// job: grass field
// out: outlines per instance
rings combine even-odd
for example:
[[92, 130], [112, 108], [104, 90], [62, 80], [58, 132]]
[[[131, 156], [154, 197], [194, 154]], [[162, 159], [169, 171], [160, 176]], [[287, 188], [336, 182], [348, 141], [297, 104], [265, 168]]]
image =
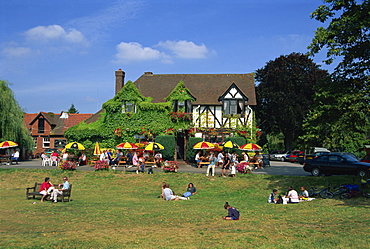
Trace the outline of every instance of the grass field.
[[[323, 187], [347, 183], [357, 183], [358, 179], [352, 176], [312, 177], [255, 175], [239, 175], [235, 178], [208, 178], [201, 174], [171, 173], [158, 173], [153, 175], [103, 171], [97, 172], [73, 172], [15, 169], [0, 169], [0, 224], [0, 248], [326, 248], [368, 248], [370, 241], [369, 231], [370, 219], [370, 199], [359, 197], [347, 200], [333, 199], [320, 199], [295, 205], [283, 205], [267, 204], [267, 199], [272, 189], [276, 188], [283, 193], [291, 184], [298, 192], [300, 185]], [[34, 182], [42, 182], [45, 177], [51, 177], [51, 183], [61, 183], [64, 175], [69, 176], [69, 181], [73, 184], [72, 201], [68, 203], [55, 203], [49, 202], [32, 204], [34, 200], [25, 198], [25, 188], [33, 186]], [[189, 181], [195, 184], [198, 193], [188, 201], [164, 201], [156, 197], [161, 194], [161, 185], [163, 181], [169, 183], [176, 194], [183, 194]], [[241, 212], [240, 221], [225, 221], [220, 218], [228, 213], [223, 207], [226, 200]]]

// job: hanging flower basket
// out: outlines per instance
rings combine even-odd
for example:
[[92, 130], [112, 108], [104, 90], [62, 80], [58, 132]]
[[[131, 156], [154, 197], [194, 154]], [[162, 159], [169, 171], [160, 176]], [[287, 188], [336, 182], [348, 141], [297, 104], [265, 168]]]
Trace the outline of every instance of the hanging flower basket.
[[109, 169], [109, 165], [107, 161], [101, 160], [97, 161], [94, 165], [94, 167], [95, 171], [102, 170], [107, 170]]
[[68, 170], [72, 171], [76, 169], [76, 165], [77, 166], [75, 162], [71, 161], [66, 161], [64, 162], [58, 166], [58, 168], [64, 170]]

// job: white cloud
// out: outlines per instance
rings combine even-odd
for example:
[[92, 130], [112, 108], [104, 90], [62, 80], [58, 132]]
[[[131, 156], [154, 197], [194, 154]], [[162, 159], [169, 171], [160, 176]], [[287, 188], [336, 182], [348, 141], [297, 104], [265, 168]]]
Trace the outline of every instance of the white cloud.
[[204, 44], [198, 45], [192, 42], [183, 40], [177, 41], [170, 41], [168, 40], [164, 42], [159, 42], [157, 46], [170, 50], [175, 56], [179, 58], [192, 59], [199, 59], [206, 58], [209, 52], [207, 48]]
[[30, 29], [25, 32], [24, 33], [27, 39], [30, 40], [40, 41], [59, 40], [75, 43], [80, 43], [84, 41], [85, 39], [82, 33], [79, 31], [75, 29], [71, 29], [67, 31], [62, 27], [59, 25], [50, 25], [48, 26], [38, 26], [34, 28]]
[[164, 53], [163, 53], [158, 50], [148, 47], [144, 47], [140, 44], [136, 42], [128, 42], [130, 43], [121, 42], [121, 43], [117, 45], [116, 50], [117, 48], [117, 52], [115, 56], [117, 60], [114, 62], [121, 63], [125, 63], [142, 61], [153, 60], [162, 60], [162, 62], [167, 63], [171, 62], [169, 56]]
[[24, 57], [30, 55], [32, 51], [31, 48], [27, 47], [5, 47], [2, 51], [2, 52], [5, 56], [9, 58], [20, 57]]

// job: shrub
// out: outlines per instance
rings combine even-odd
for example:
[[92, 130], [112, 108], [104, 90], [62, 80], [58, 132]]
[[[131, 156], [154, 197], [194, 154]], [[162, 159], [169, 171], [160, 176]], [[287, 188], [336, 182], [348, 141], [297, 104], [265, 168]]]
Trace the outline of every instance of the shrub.
[[175, 147], [176, 146], [175, 139], [174, 135], [160, 135], [155, 138], [155, 141], [159, 143], [164, 146], [164, 150], [161, 151], [162, 157], [165, 160], [172, 160], [174, 159]]
[[58, 168], [64, 170], [75, 170], [76, 168], [76, 163], [72, 161], [65, 161], [59, 165]]

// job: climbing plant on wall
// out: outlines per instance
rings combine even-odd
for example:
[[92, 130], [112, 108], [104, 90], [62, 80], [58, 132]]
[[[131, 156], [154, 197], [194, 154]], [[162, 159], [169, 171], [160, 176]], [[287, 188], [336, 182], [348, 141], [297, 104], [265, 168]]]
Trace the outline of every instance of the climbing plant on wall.
[[[143, 96], [134, 84], [129, 80], [117, 95], [103, 104], [99, 119], [92, 123], [83, 122], [68, 129], [65, 133], [66, 139], [80, 142], [89, 146], [97, 141], [101, 143], [101, 147], [109, 147], [113, 148], [119, 143], [125, 141], [136, 142], [136, 137], [140, 137], [144, 127], [148, 130], [155, 136], [168, 134], [169, 129], [174, 133], [180, 129], [187, 129], [191, 127], [191, 119], [174, 119], [169, 115], [172, 111], [172, 102], [178, 100], [192, 100], [190, 93], [184, 86], [183, 81], [179, 83], [166, 99], [165, 103], [151, 103], [152, 98]], [[130, 103], [130, 111], [124, 106]]]

